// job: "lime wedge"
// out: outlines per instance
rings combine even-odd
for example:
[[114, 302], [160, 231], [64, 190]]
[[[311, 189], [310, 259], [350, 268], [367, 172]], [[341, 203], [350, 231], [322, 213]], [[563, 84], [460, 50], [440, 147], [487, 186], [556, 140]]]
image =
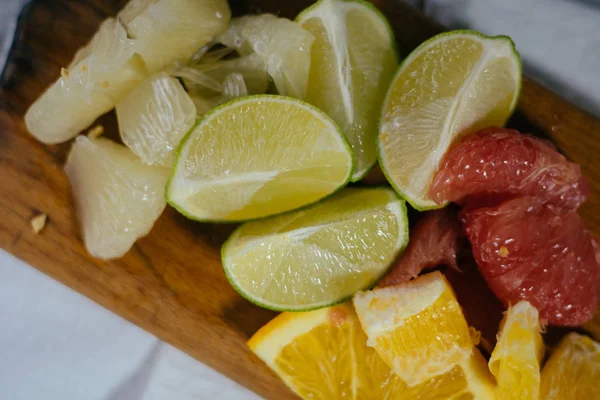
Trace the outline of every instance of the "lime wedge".
[[351, 150], [335, 123], [321, 111], [299, 100], [282, 96], [258, 95], [234, 100], [210, 111], [201, 121], [182, 141], [178, 150], [172, 176], [167, 187], [167, 201], [187, 217], [198, 220], [227, 221], [239, 221], [264, 217], [292, 210], [317, 201], [334, 192], [346, 184], [353, 169]]
[[382, 103], [398, 63], [393, 34], [385, 18], [371, 4], [361, 1], [322, 0], [298, 15], [297, 21], [315, 36], [311, 54], [311, 64], [307, 92], [305, 100], [323, 110], [334, 119], [341, 128], [351, 146], [356, 159], [356, 168], [351, 181], [356, 181], [362, 178], [376, 162], [376, 140]]
[[328, 199], [306, 209], [264, 220], [247, 223], [238, 228], [224, 245], [222, 251], [222, 259], [225, 272], [232, 286], [245, 298], [265, 308], [283, 311], [295, 311], [312, 309], [327, 306], [344, 300], [360, 290], [371, 287], [382, 275], [408, 242], [408, 225], [405, 203], [389, 188], [347, 188]]
[[515, 108], [521, 87], [521, 60], [512, 40], [505, 36], [488, 37], [473, 31], [454, 31], [435, 36], [414, 50], [403, 62], [396, 73], [385, 100], [381, 120], [378, 144], [380, 165], [389, 181], [399, 194], [418, 210], [437, 208], [436, 204], [428, 198], [428, 190], [439, 163], [454, 140], [461, 136], [488, 126], [503, 126]]

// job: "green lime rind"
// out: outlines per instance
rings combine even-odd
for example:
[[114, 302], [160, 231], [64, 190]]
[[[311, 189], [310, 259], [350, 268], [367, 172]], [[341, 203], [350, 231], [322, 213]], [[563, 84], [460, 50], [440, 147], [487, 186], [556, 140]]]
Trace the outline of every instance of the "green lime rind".
[[[298, 306], [274, 304], [263, 300], [252, 294], [240, 286], [235, 278], [228, 261], [227, 253], [230, 245], [237, 237], [244, 228], [245, 224], [240, 226], [236, 229], [222, 246], [221, 251], [221, 256], [223, 268], [226, 277], [233, 288], [245, 299], [259, 307], [279, 312], [303, 312], [327, 307], [342, 303], [351, 299], [354, 293], [335, 298], [330, 300], [308, 305], [303, 304]], [[407, 212], [406, 202], [398, 196], [398, 194], [388, 187], [384, 186], [376, 187], [369, 187], [351, 188], [354, 190], [378, 190], [386, 192], [390, 195], [390, 200], [397, 202], [399, 212], [396, 214], [398, 225], [398, 242], [394, 251], [390, 256], [390, 262], [381, 268], [381, 273], [373, 279], [365, 283], [363, 287], [357, 290], [365, 290], [372, 289], [383, 277], [393, 263], [406, 247], [409, 241], [409, 224]]]
[[[373, 4], [367, 1], [363, 0], [341, 0], [342, 2], [347, 3], [354, 3], [365, 7], [369, 11], [370, 11], [376, 15], [388, 32], [388, 36], [390, 37], [390, 42], [395, 53], [397, 62], [401, 61], [399, 44], [396, 39], [392, 28], [384, 14]], [[296, 22], [300, 24], [307, 16], [311, 12], [315, 9], [324, 1], [331, 1], [329, 0], [319, 0], [299, 13], [294, 20]]]
[[[379, 139], [382, 129], [381, 129], [384, 111], [387, 107], [394, 84], [403, 71], [405, 67], [409, 65], [411, 61], [419, 55], [421, 51], [440, 39], [449, 36], [465, 35], [472, 36], [485, 40], [498, 40], [507, 42], [510, 46], [517, 62], [517, 69], [522, 76], [522, 60], [511, 37], [505, 35], [489, 36], [477, 31], [463, 29], [444, 32], [432, 37], [421, 44], [416, 48], [400, 63], [392, 79], [383, 103], [378, 125], [379, 129], [377, 148], [377, 159], [380, 167], [386, 179], [393, 189], [416, 210], [421, 212], [438, 209], [445, 207], [448, 203], [439, 205], [430, 201], [421, 202], [421, 199], [415, 200], [396, 185], [389, 172], [386, 167], [382, 154], [382, 145]], [[515, 95], [507, 116], [507, 120], [511, 117], [515, 110], [521, 93], [522, 85], [522, 79], [518, 80]]]
[[[211, 110], [195, 123], [182, 139], [179, 144], [174, 154], [174, 160], [171, 174], [166, 184], [165, 193], [165, 198], [168, 204], [187, 218], [195, 221], [209, 223], [220, 223], [227, 224], [244, 222], [263, 219], [303, 209], [330, 197], [345, 187], [349, 183], [355, 167], [355, 160], [350, 146], [338, 125], [326, 114], [321, 110], [314, 106], [301, 100], [294, 98], [285, 96], [265, 94], [237, 98], [223, 104]], [[309, 203], [296, 208], [268, 215], [240, 220], [201, 218], [187, 211], [186, 207], [173, 200], [171, 195], [173, 180], [178, 172], [178, 167], [180, 162], [186, 162], [181, 157], [184, 149], [198, 127], [220, 112], [239, 103], [244, 103], [257, 101], [274, 100], [281, 101], [288, 101], [291, 103], [299, 105], [313, 111], [315, 115], [326, 120], [333, 126], [340, 139], [342, 144], [349, 154], [350, 164], [348, 169], [348, 173], [344, 181], [330, 193]]]
[[[373, 4], [367, 1], [361, 0], [338, 0], [343, 3], [351, 3], [363, 7], [365, 12], [370, 12], [375, 16], [374, 20], [379, 20], [387, 32], [392, 49], [396, 59], [396, 64], [401, 61], [399, 45], [396, 39], [392, 28], [384, 14]], [[296, 23], [301, 24], [307, 19], [312, 18], [311, 13], [322, 5], [323, 2], [332, 1], [330, 0], [319, 0], [299, 13], [294, 20]], [[355, 170], [350, 180], [352, 183], [360, 181], [372, 171], [377, 164], [377, 152], [375, 159], [369, 164], [365, 166], [362, 171], [357, 171]], [[357, 165], [356, 154], [353, 153], [355, 168]], [[375, 132], [374, 138], [377, 140], [378, 132]], [[378, 130], [378, 123], [375, 128]]]

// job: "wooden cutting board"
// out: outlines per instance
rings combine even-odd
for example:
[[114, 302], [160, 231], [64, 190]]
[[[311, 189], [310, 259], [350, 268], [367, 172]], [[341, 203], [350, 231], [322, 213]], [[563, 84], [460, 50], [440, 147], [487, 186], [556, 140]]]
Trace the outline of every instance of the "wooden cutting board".
[[[21, 18], [16, 39], [0, 89], [0, 246], [38, 269], [167, 342], [172, 344], [266, 398], [278, 400], [296, 398], [245, 346], [245, 341], [261, 326], [273, 317], [274, 313], [259, 308], [242, 299], [228, 284], [219, 262], [219, 247], [234, 226], [202, 224], [189, 221], [168, 207], [148, 236], [140, 240], [124, 258], [109, 262], [98, 261], [88, 255], [83, 246], [67, 179], [62, 169], [70, 144], [44, 146], [28, 135], [22, 117], [30, 103], [59, 75], [60, 67], [68, 64], [76, 49], [87, 42], [103, 19], [116, 13], [125, 4], [125, 0], [34, 0]], [[525, 80], [518, 111], [511, 121], [511, 126], [550, 137], [567, 157], [579, 163], [591, 184], [592, 195], [581, 211], [589, 228], [600, 237], [600, 122], [529, 80]], [[390, 21], [404, 55], [427, 38], [441, 31], [442, 27], [397, 0], [373, 0]], [[248, 0], [232, 2], [235, 14], [260, 11], [277, 13], [290, 18], [310, 4], [310, 0]], [[49, 221], [40, 235], [33, 235], [29, 220], [39, 212], [48, 213]], [[100, 119], [110, 137], [117, 138], [114, 116], [110, 114]]]

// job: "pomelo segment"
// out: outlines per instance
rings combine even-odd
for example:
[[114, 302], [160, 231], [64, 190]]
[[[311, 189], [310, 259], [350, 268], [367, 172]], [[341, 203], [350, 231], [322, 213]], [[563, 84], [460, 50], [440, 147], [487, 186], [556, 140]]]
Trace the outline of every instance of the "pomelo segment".
[[110, 18], [104, 21], [90, 43], [77, 52], [69, 68], [63, 70], [62, 76], [41, 95], [30, 107], [25, 116], [25, 122], [28, 129], [38, 140], [48, 144], [59, 143], [70, 139], [92, 124], [94, 120], [111, 109], [146, 76], [146, 67], [140, 56], [134, 53], [133, 41], [128, 38], [125, 30], [116, 19]]
[[195, 123], [196, 109], [192, 100], [178, 81], [164, 73], [159, 73], [143, 81], [122, 101], [117, 105], [116, 109], [120, 133], [124, 143], [137, 155], [141, 158], [142, 162], [149, 165], [157, 164], [170, 168], [173, 162], [175, 149], [183, 137]]
[[259, 55], [255, 53], [240, 57], [223, 60], [216, 58], [218, 53], [224, 53], [220, 50], [215, 50], [201, 57], [198, 63], [186, 66], [177, 66], [169, 70], [169, 75], [181, 78], [186, 89], [196, 107], [197, 113], [200, 117], [222, 103], [241, 97], [266, 93], [269, 85], [269, 78], [266, 72], [264, 63]]
[[149, 73], [156, 73], [177, 61], [187, 62], [194, 52], [211, 41], [226, 28], [232, 15], [226, 0], [131, 0], [119, 14], [119, 19], [124, 26], [128, 35], [133, 41], [136, 53], [140, 54], [147, 66]]
[[254, 53], [258, 54], [265, 65], [266, 70], [273, 80], [279, 94], [301, 99], [305, 97], [310, 65], [311, 49], [315, 37], [295, 22], [269, 14], [262, 14], [234, 18], [226, 31], [217, 38], [219, 42], [238, 51], [243, 57]]
[[103, 259], [119, 258], [127, 252], [138, 238], [147, 234], [165, 207], [164, 190], [169, 170], [161, 167], [146, 166], [127, 148], [104, 138], [90, 139], [85, 136], [79, 136], [74, 142], [66, 164], [65, 169], [71, 184], [85, 245], [88, 252], [95, 257]]

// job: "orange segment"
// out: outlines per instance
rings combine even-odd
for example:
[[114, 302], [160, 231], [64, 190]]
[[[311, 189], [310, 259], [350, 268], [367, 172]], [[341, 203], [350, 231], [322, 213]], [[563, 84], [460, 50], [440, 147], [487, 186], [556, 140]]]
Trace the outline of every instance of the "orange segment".
[[542, 371], [541, 378], [541, 400], [572, 400], [597, 399], [600, 394], [600, 344], [588, 337], [574, 333], [570, 333], [564, 338], [548, 360]]
[[[271, 368], [275, 371], [290, 388], [302, 398], [330, 400], [341, 399], [370, 400], [449, 399], [473, 399], [474, 395], [470, 388], [473, 381], [485, 381], [489, 379], [485, 362], [478, 352], [473, 352], [463, 366], [455, 366], [446, 373], [410, 388], [384, 363], [373, 349], [367, 346], [367, 338], [362, 330], [352, 306], [346, 303], [341, 305], [303, 313], [283, 313], [259, 330], [248, 342], [249, 347]], [[478, 397], [484, 399], [490, 397]]]
[[[468, 326], [451, 287], [441, 273], [434, 272], [407, 283], [373, 290], [368, 292], [360, 292], [355, 295], [354, 302], [360, 321], [369, 339], [369, 345], [374, 347], [383, 360], [405, 381], [410, 385], [417, 384], [447, 371], [470, 356], [473, 347]], [[415, 368], [416, 364], [422, 367]]]
[[489, 362], [489, 368], [498, 381], [498, 387], [496, 393], [497, 398], [509, 400], [528, 399], [535, 400], [539, 398], [540, 378], [540, 364], [544, 351], [544, 346], [540, 330], [538, 311], [528, 301], [521, 301], [513, 307], [509, 307], [502, 322], [498, 341]]

